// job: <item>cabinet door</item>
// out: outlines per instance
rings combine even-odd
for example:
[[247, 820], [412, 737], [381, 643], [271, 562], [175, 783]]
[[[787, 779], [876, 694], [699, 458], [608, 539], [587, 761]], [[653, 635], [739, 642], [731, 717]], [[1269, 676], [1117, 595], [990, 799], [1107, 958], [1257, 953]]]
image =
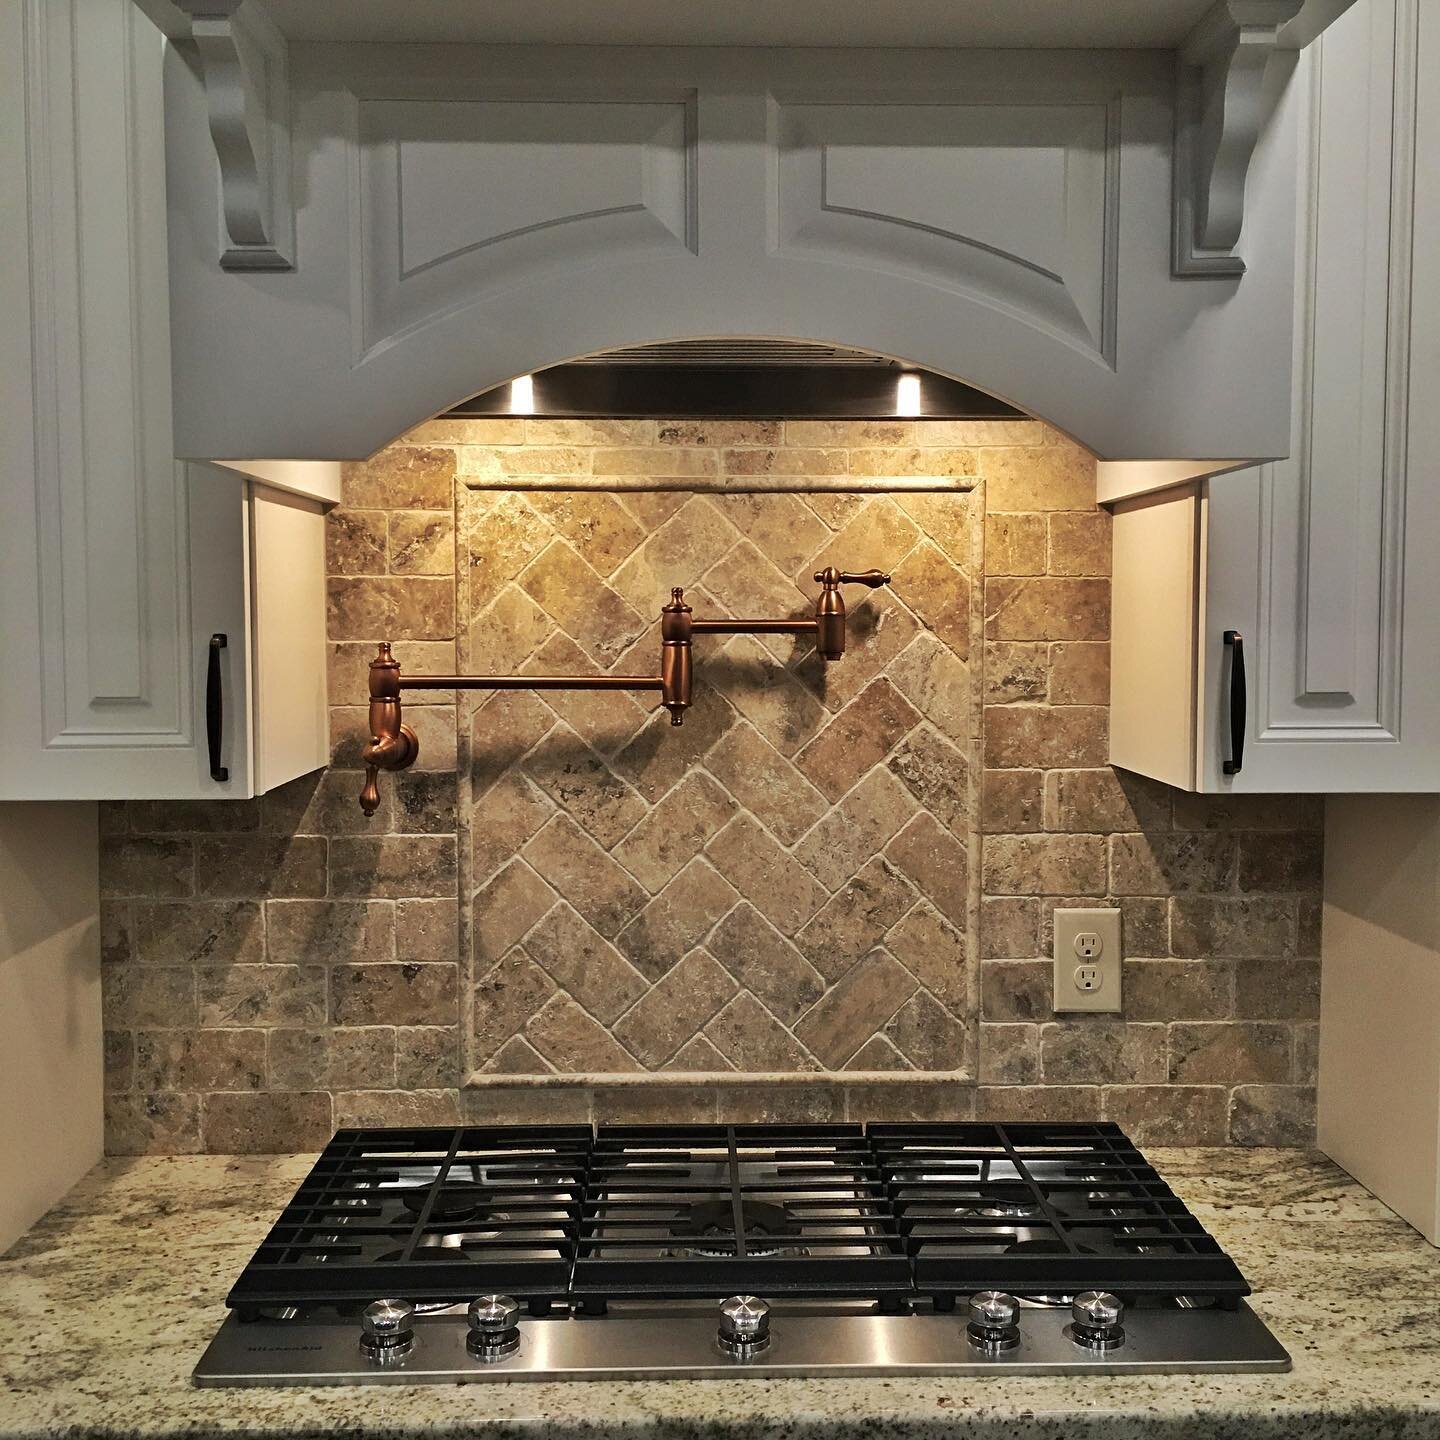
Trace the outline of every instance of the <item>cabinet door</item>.
[[[1204, 791], [1376, 791], [1440, 789], [1440, 666], [1436, 666], [1440, 573], [1429, 552], [1440, 531], [1423, 426], [1433, 426], [1437, 373], [1420, 307], [1434, 304], [1437, 236], [1417, 185], [1417, 71], [1421, 38], [1416, 0], [1360, 0], [1314, 46], [1311, 146], [1305, 188], [1311, 222], [1299, 266], [1294, 442], [1290, 459], [1210, 481], [1206, 581], [1199, 651], [1201, 704], [1199, 782]], [[1247, 663], [1246, 759], [1238, 775], [1222, 773], [1229, 746], [1229, 655], [1222, 639], [1227, 628], [1244, 632]]]
[[[210, 793], [197, 727], [191, 521], [190, 476], [172, 457], [160, 35], [126, 0], [29, 0], [0, 9], [0, 213], [4, 218], [0, 295], [3, 302], [5, 482], [0, 492], [0, 655], [0, 797], [53, 799]], [[207, 558], [194, 572], [206, 608], [233, 629], [243, 622], [243, 586]], [[223, 546], [244, 545], [242, 529], [226, 536]], [[242, 488], [231, 476], [226, 491], [237, 498]]]

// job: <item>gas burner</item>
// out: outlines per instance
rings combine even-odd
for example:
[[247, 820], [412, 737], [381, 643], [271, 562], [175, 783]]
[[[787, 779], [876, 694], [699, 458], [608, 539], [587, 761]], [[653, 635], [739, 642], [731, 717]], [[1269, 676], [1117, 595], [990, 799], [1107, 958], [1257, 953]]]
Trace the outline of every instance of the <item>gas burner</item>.
[[[483, 1187], [451, 1184], [442, 1187], [436, 1195], [428, 1217], [435, 1223], [457, 1223], [483, 1216], [487, 1192]], [[406, 1187], [400, 1194], [401, 1202], [410, 1213], [417, 1215], [423, 1210], [430, 1193], [430, 1187]]]
[[[1041, 1236], [1021, 1239], [1006, 1247], [1005, 1255], [1043, 1255], [1064, 1256], [1071, 1253], [1059, 1238]], [[1019, 1297], [1029, 1304], [1047, 1308], [1063, 1308], [1071, 1305], [1076, 1297], [1068, 1293], [1043, 1292], [1032, 1294], [1024, 1294]], [[1092, 1256], [1099, 1253], [1095, 1248], [1078, 1244], [1075, 1253], [1085, 1256]]]
[[[734, 1212], [734, 1203], [729, 1199], [693, 1204], [669, 1225], [671, 1235], [679, 1237], [702, 1236], [715, 1238], [716, 1244], [693, 1243], [685, 1247], [685, 1252], [696, 1256], [721, 1257], [736, 1254]], [[740, 1205], [746, 1255], [754, 1257], [774, 1257], [789, 1248], [780, 1242], [800, 1234], [800, 1227], [781, 1206], [761, 1201], [742, 1199]]]

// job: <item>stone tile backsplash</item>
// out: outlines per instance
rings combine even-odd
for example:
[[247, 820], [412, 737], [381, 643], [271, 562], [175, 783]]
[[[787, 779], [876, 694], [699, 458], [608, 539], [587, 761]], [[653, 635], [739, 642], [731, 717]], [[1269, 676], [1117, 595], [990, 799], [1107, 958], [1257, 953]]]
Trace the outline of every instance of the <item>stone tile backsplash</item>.
[[[101, 807], [108, 1145], [115, 1152], [315, 1148], [337, 1125], [540, 1119], [1114, 1118], [1143, 1143], [1294, 1143], [1312, 1134], [1322, 811], [1313, 798], [1188, 796], [1108, 768], [1109, 518], [1094, 507], [1091, 459], [1037, 422], [440, 421], [345, 471], [344, 503], [328, 520], [332, 767], [251, 802], [122, 802]], [[383, 638], [412, 672], [653, 671], [659, 649], [655, 614], [677, 584], [700, 615], [803, 615], [813, 608], [813, 570], [826, 563], [893, 571], [889, 590], [851, 593], [850, 650], [832, 667], [791, 636], [697, 638], [694, 704], [682, 729], [626, 692], [412, 692], [405, 710], [422, 743], [416, 768], [382, 778], [382, 807], [368, 822], [357, 807], [367, 664]], [[1051, 1010], [1050, 915], [1058, 905], [1118, 905], [1127, 953], [1124, 1016], [1055, 1017]]]

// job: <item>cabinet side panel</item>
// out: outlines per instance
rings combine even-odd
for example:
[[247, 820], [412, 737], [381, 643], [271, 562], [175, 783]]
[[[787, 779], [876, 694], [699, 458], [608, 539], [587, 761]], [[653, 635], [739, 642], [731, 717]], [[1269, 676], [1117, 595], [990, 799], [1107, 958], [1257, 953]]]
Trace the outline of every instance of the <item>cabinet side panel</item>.
[[6, 899], [0, 910], [0, 1051], [4, 1056], [5, 1094], [0, 1109], [0, 1149], [9, 1159], [0, 1178], [0, 1253], [22, 1234], [101, 1158], [102, 1149], [102, 1070], [96, 805], [83, 803], [0, 803], [0, 860], [6, 876]]
[[1121, 503], [1114, 511], [1112, 601], [1110, 763], [1188, 790], [1194, 788], [1195, 630], [1197, 531], [1197, 499], [1193, 487]]
[[1440, 798], [1424, 796], [1356, 796], [1330, 797], [1327, 818], [1318, 1104], [1318, 1144], [1323, 1150], [1435, 1243], [1440, 1245]]
[[324, 532], [323, 512], [316, 504], [257, 485], [252, 504], [252, 566], [255, 790], [258, 794], [327, 764]]

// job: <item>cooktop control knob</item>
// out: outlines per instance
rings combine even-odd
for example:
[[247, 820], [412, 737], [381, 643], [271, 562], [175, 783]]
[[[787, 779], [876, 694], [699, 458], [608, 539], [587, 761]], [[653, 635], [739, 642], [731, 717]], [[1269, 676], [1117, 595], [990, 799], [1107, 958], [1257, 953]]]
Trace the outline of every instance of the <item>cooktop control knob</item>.
[[1102, 1351], [1118, 1348], [1124, 1341], [1123, 1319], [1125, 1305], [1119, 1298], [1109, 1292], [1087, 1291], [1076, 1296], [1072, 1305], [1072, 1323], [1066, 1330], [1073, 1342], [1093, 1350]]
[[467, 1348], [473, 1357], [484, 1362], [500, 1360], [516, 1352], [520, 1345], [518, 1322], [521, 1307], [512, 1296], [498, 1294], [478, 1296], [469, 1306]]
[[718, 1340], [722, 1349], [738, 1358], [747, 1358], [764, 1350], [770, 1344], [769, 1305], [755, 1296], [743, 1295], [728, 1298], [721, 1303]]
[[390, 1364], [402, 1360], [413, 1348], [415, 1307], [411, 1302], [401, 1299], [379, 1299], [366, 1306], [362, 1313], [361, 1350], [374, 1364]]
[[1020, 1306], [1015, 1296], [1004, 1292], [989, 1290], [974, 1293], [970, 1298], [967, 1336], [972, 1344], [990, 1354], [1015, 1349], [1019, 1343], [1018, 1318]]

